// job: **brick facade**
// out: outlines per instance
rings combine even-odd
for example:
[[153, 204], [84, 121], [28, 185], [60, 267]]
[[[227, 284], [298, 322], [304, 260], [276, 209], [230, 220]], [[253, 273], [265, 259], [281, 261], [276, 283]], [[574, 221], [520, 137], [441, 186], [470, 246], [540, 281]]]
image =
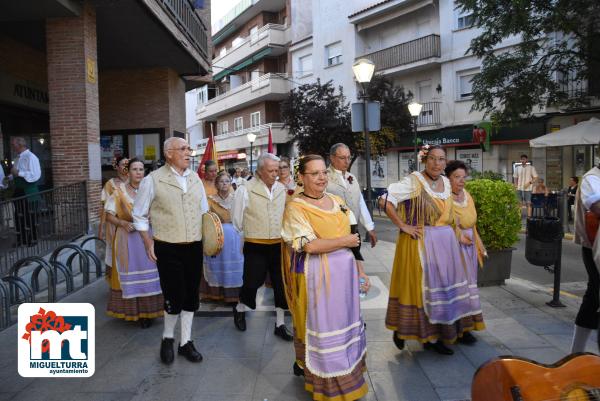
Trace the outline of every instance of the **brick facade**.
[[[88, 212], [91, 225], [98, 221], [101, 190], [99, 148], [99, 116], [97, 56], [96, 19], [95, 11], [87, 1], [80, 17], [48, 19], [46, 23], [46, 37], [49, 99], [50, 99], [50, 128], [52, 139], [52, 162], [54, 185], [58, 186], [79, 181], [88, 180]], [[95, 80], [88, 75], [93, 70]]]
[[273, 123], [281, 123], [280, 110], [280, 102], [262, 102], [254, 104], [251, 106], [224, 115], [217, 118], [217, 128], [214, 134], [221, 134], [221, 122], [228, 121], [229, 132], [234, 131], [234, 118], [243, 117], [243, 129], [250, 128], [251, 124], [250, 115], [255, 112], [261, 112], [260, 124]]

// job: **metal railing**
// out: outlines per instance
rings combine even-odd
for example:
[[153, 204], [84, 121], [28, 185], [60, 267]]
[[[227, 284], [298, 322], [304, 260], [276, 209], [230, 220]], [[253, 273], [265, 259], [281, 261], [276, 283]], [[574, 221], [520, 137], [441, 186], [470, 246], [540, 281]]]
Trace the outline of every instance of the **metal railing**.
[[[284, 123], [268, 123], [252, 127], [246, 128], [239, 130], [215, 135], [214, 137], [217, 142], [221, 140], [235, 137], [247, 135], [249, 133], [253, 133], [260, 137], [268, 134], [269, 127], [272, 129], [277, 128], [281, 129], [284, 127]], [[203, 149], [208, 142], [208, 138], [204, 138], [198, 141], [199, 149]]]
[[435, 57], [441, 57], [440, 36], [436, 34], [432, 34], [427, 36], [403, 43], [365, 55], [356, 58], [369, 58], [375, 65], [376, 71], [383, 70], [400, 66]]
[[285, 32], [288, 26], [277, 24], [270, 23], [265, 25], [259, 29], [255, 33], [251, 34], [246, 37], [240, 42], [225, 51], [223, 55], [219, 54], [213, 61], [213, 65], [218, 65], [222, 59], [240, 49], [245, 45], [249, 43], [252, 47], [255, 43], [269, 36], [272, 31], [278, 31]]
[[269, 85], [272, 80], [288, 80], [288, 73], [266, 73], [253, 80], [249, 81], [230, 90], [226, 92], [222, 93], [211, 99], [207, 102], [203, 104], [199, 105], [199, 109], [205, 108], [207, 106], [215, 103], [227, 97], [235, 94], [245, 90], [251, 87], [253, 91]]
[[196, 49], [208, 60], [209, 54], [208, 52], [207, 29], [202, 21], [195, 11], [189, 0], [158, 0], [159, 4], [165, 9], [175, 23], [179, 26], [181, 30], [188, 38]]
[[433, 101], [431, 102], [426, 102], [422, 104], [423, 106], [420, 114], [417, 119], [418, 126], [422, 127], [425, 126], [441, 125], [440, 112], [440, 106], [441, 102]]
[[88, 226], [88, 211], [86, 183], [80, 182], [29, 195], [8, 199], [0, 202], [0, 275], [6, 274], [17, 261], [26, 257], [41, 256], [87, 232]]

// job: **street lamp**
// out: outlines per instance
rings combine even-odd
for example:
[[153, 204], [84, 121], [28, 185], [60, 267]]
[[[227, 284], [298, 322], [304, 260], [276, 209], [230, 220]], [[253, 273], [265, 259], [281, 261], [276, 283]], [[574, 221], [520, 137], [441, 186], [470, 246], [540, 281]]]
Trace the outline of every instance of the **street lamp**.
[[253, 174], [253, 144], [256, 139], [256, 134], [252, 133], [248, 133], [247, 136], [247, 138], [250, 143], [250, 173]]
[[417, 132], [417, 121], [422, 109], [423, 105], [417, 102], [413, 101], [408, 106], [409, 112], [413, 119], [414, 139], [414, 171], [418, 170], [418, 155]]
[[375, 64], [370, 60], [363, 58], [355, 62], [352, 67], [356, 81], [360, 83], [362, 88], [362, 93], [359, 94], [358, 98], [363, 100], [364, 113], [363, 118], [363, 131], [365, 138], [365, 152], [366, 172], [367, 194], [367, 207], [370, 215], [373, 216], [372, 193], [370, 166], [370, 157], [371, 159], [370, 141], [368, 129], [368, 99], [367, 88], [373, 75], [375, 68]]

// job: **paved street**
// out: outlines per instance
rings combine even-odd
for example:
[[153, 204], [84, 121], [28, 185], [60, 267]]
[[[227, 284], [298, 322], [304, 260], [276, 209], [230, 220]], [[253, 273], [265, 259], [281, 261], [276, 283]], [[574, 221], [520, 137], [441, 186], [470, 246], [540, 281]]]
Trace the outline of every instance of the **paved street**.
[[[303, 380], [292, 375], [291, 367], [294, 359], [292, 346], [273, 336], [274, 317], [268, 289], [261, 301], [260, 312], [252, 313], [248, 320], [248, 332], [242, 333], [235, 329], [228, 309], [204, 305], [195, 319], [193, 338], [206, 359], [196, 366], [178, 357], [172, 366], [162, 366], [157, 355], [162, 327], [160, 320], [148, 330], [141, 330], [138, 325], [109, 318], [104, 314], [107, 285], [101, 280], [65, 299], [66, 302], [92, 302], [96, 308], [97, 350], [96, 373], [89, 379], [23, 379], [17, 373], [16, 358], [17, 338], [15, 325], [0, 334], [3, 346], [0, 352], [0, 400], [145, 400], [250, 401], [309, 401], [309, 397], [303, 388]], [[572, 324], [580, 300], [575, 296], [563, 297], [567, 308], [553, 309], [544, 304], [550, 297], [547, 285], [540, 285], [518, 278], [510, 279], [505, 286], [480, 289], [487, 330], [478, 334], [479, 342], [473, 346], [453, 345], [456, 354], [450, 357], [423, 351], [419, 343], [408, 341], [408, 350], [398, 351], [391, 342], [391, 333], [383, 325], [394, 244], [382, 240], [374, 250], [364, 249], [367, 260], [366, 268], [375, 287], [363, 302], [363, 313], [366, 319], [368, 344], [367, 374], [370, 390], [366, 400], [389, 401], [397, 400], [410, 401], [469, 400], [472, 376], [479, 365], [497, 355], [514, 354], [545, 362], [554, 362], [566, 355], [570, 347]], [[587, 350], [597, 351], [591, 340]]]

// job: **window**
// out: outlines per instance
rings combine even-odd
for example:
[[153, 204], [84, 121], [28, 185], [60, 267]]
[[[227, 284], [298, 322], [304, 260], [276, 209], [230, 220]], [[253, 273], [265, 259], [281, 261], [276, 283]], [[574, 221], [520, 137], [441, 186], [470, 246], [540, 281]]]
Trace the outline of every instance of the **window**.
[[232, 42], [232, 48], [238, 47], [242, 42], [243, 44], [244, 38], [240, 37], [236, 37]]
[[238, 131], [243, 130], [243, 117], [238, 117], [234, 119], [234, 131]]
[[472, 80], [477, 74], [477, 72], [463, 72], [458, 74], [458, 100], [465, 99], [470, 99], [472, 96]]
[[198, 104], [204, 104], [205, 102], [205, 94], [203, 90], [202, 89], [198, 91], [197, 96], [197, 100]]
[[258, 26], [256, 25], [251, 28], [250, 27], [249, 33], [251, 37], [251, 40], [255, 41], [258, 37]]
[[251, 72], [251, 81], [259, 80], [258, 79], [260, 75], [260, 71], [258, 69]]
[[432, 94], [431, 80], [424, 80], [426, 81], [421, 81], [417, 82], [418, 100], [422, 103], [427, 102], [431, 100]]
[[459, 29], [463, 29], [468, 28], [474, 25], [475, 20], [472, 11], [462, 10], [456, 7], [455, 10], [456, 15], [457, 19], [457, 24], [456, 28]]
[[219, 57], [221, 57], [225, 56], [227, 52], [226, 47], [225, 47], [221, 48], [221, 49], [219, 53]]
[[260, 112], [253, 112], [255, 113], [251, 113], [250, 118], [251, 122], [250, 126], [252, 127], [256, 127], [260, 125], [261, 123], [261, 117]]
[[221, 130], [220, 134], [225, 134], [229, 132], [228, 125], [228, 121], [224, 121], [220, 123]]
[[325, 51], [326, 63], [327, 66], [331, 66], [339, 64], [342, 62], [342, 42], [338, 42], [329, 45], [325, 47]]
[[311, 75], [313, 72], [312, 58], [312, 54], [310, 54], [305, 56], [299, 57], [298, 61], [298, 65], [299, 75], [301, 77], [309, 75]]

